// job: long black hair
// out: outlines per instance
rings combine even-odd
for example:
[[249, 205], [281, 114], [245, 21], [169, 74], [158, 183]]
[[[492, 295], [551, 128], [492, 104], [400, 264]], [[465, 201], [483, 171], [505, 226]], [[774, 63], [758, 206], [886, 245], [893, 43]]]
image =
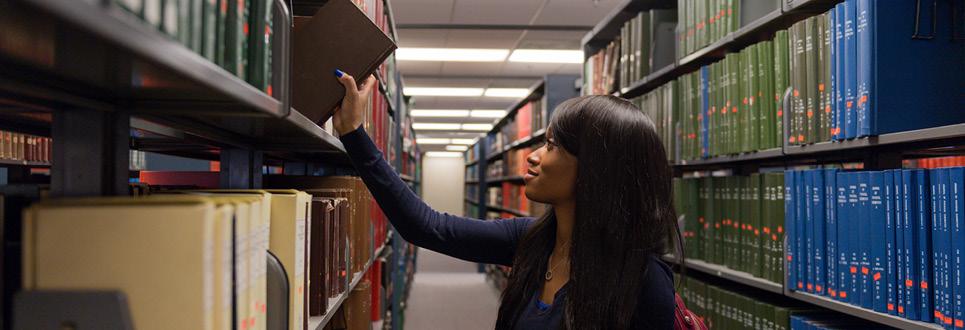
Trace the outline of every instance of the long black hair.
[[[650, 257], [668, 252], [677, 231], [675, 211], [672, 203], [671, 172], [665, 151], [652, 121], [638, 108], [626, 100], [610, 96], [584, 96], [565, 101], [555, 109], [549, 127], [557, 144], [578, 159], [575, 189], [575, 219], [570, 246], [570, 277], [564, 302], [565, 306], [562, 329], [624, 329], [629, 327], [638, 303]], [[555, 243], [556, 221], [552, 208], [530, 228], [519, 243], [506, 288], [502, 294], [496, 329], [511, 329], [534, 294], [541, 290], [547, 261]]]

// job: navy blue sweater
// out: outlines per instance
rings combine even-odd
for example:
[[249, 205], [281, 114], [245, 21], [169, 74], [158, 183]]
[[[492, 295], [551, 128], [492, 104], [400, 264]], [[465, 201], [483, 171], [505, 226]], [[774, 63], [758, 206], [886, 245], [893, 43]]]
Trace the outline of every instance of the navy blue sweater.
[[[357, 171], [388, 219], [403, 238], [415, 245], [467, 261], [511, 266], [519, 241], [529, 226], [535, 222], [535, 218], [516, 218], [493, 221], [461, 217], [435, 211], [414, 194], [385, 161], [362, 127], [340, 137]], [[669, 329], [673, 328], [674, 294], [671, 272], [668, 266], [652, 255], [648, 267], [647, 276], [632, 324], [634, 329]], [[516, 329], [555, 329], [560, 327], [564, 309], [563, 303], [568, 285], [564, 285], [556, 294], [552, 304], [544, 310], [537, 305], [539, 293], [534, 294], [517, 324]]]

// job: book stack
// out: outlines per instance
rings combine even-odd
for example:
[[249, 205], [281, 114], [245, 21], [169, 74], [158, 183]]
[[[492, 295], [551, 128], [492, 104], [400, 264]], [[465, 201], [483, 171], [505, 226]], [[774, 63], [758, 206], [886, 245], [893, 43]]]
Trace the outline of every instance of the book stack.
[[188, 48], [218, 65], [262, 91], [271, 94], [271, 39], [272, 32], [273, 2], [268, 0], [165, 0], [113, 0], [115, 4], [132, 14], [148, 25], [157, 29]]
[[720, 286], [692, 277], [675, 274], [675, 283], [681, 283], [678, 291], [686, 306], [703, 319], [704, 323], [711, 329], [802, 329], [806, 328], [791, 328], [791, 317], [795, 315], [814, 313], [814, 309], [797, 304], [771, 299], [765, 296], [750, 296], [737, 292], [747, 292], [738, 288], [726, 286]]
[[528, 105], [532, 110], [531, 121], [531, 126], [530, 130], [531, 134], [536, 134], [540, 130], [546, 127], [551, 116], [552, 112], [546, 109], [547, 103], [546, 97], [544, 94], [542, 97], [538, 97], [529, 102]]
[[756, 173], [749, 176], [706, 177], [694, 178], [673, 178], [674, 201], [678, 214], [683, 220], [682, 234], [687, 257], [720, 265], [777, 283], [783, 283], [783, 249], [782, 242], [784, 230], [783, 209], [784, 173]]
[[614, 92], [619, 88], [617, 79], [619, 64], [620, 40], [614, 40], [605, 47], [587, 58], [584, 63], [584, 71], [583, 73], [584, 85], [581, 92], [585, 95], [606, 95]]
[[678, 0], [677, 7], [678, 16], [677, 37], [677, 59], [682, 58], [694, 52], [723, 38], [740, 27], [740, 0], [726, 0], [690, 1]]
[[676, 116], [674, 103], [676, 98], [674, 84], [665, 84], [648, 93], [636, 98], [630, 100], [652, 120], [668, 155], [668, 160], [672, 161], [676, 160], [680, 151], [677, 148], [677, 142], [681, 141], [681, 137], [674, 135], [681, 131], [675, 129], [676, 125], [679, 120]]
[[965, 224], [965, 200], [961, 197], [965, 186], [965, 167], [947, 167], [931, 169], [901, 169], [877, 171], [846, 171], [835, 169], [816, 169], [785, 172], [787, 180], [785, 214], [788, 242], [788, 276], [792, 289], [825, 296], [857, 306], [914, 320], [939, 323], [947, 327], [964, 322], [961, 296], [965, 289], [959, 280], [960, 254], [965, 248], [965, 237], [961, 229]]
[[749, 46], [737, 53], [728, 54], [722, 61], [703, 67], [698, 71], [682, 76], [677, 82], [679, 89], [678, 98], [681, 132], [678, 136], [683, 140], [680, 158], [685, 159], [695, 159], [781, 147], [783, 110], [780, 96], [786, 85], [787, 68], [782, 45], [785, 39], [784, 33], [777, 33], [774, 39]]
[[[836, 141], [965, 122], [965, 113], [958, 111], [949, 112], [942, 110], [949, 104], [965, 104], [965, 96], [958, 92], [965, 88], [965, 77], [950, 68], [962, 68], [960, 58], [965, 57], [965, 44], [947, 41], [954, 39], [953, 21], [916, 13], [915, 3], [862, 0], [848, 0], [840, 3], [827, 12], [796, 23], [789, 30], [791, 105], [787, 138], [789, 144], [806, 144], [832, 140]], [[933, 27], [928, 35], [917, 34], [913, 28], [923, 20], [928, 20]], [[935, 3], [937, 12], [951, 11], [950, 2]]]
[[[528, 200], [525, 195], [525, 185], [518, 184], [510, 182], [502, 182], [502, 203], [500, 206], [505, 209], [514, 210], [522, 212], [529, 209]], [[506, 218], [517, 217], [518, 215], [506, 212], [501, 217]]]
[[51, 138], [37, 136], [6, 131], [0, 131], [0, 160], [50, 163], [51, 159], [51, 150], [52, 142]]
[[[367, 108], [363, 111], [365, 115], [363, 125], [366, 132], [379, 150], [382, 151], [383, 158], [388, 161], [395, 158], [395, 154], [394, 141], [399, 138], [393, 128], [395, 127], [395, 120], [389, 113], [389, 105], [385, 95], [377, 91], [370, 95]], [[394, 161], [388, 162], [394, 165]]]

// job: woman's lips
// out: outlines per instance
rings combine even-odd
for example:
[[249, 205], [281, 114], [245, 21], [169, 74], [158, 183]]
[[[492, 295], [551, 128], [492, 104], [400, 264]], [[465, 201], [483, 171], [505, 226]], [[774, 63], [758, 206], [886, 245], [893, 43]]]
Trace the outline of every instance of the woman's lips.
[[527, 181], [528, 181], [534, 178], [539, 175], [539, 174], [531, 169], [528, 169], [526, 173], [523, 176], [524, 180]]

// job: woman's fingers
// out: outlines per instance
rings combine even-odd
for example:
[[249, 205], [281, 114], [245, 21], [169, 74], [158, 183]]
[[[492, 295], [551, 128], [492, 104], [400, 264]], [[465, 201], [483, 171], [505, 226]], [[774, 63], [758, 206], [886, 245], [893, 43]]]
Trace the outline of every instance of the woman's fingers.
[[371, 75], [364, 81], [362, 86], [360, 86], [359, 95], [363, 95], [365, 96], [369, 95], [372, 91], [377, 82], [374, 76], [372, 75]]
[[352, 100], [356, 99], [359, 94], [359, 91], [354, 78], [350, 75], [339, 70], [336, 70], [335, 74], [338, 78], [339, 82], [345, 87], [345, 98]]

